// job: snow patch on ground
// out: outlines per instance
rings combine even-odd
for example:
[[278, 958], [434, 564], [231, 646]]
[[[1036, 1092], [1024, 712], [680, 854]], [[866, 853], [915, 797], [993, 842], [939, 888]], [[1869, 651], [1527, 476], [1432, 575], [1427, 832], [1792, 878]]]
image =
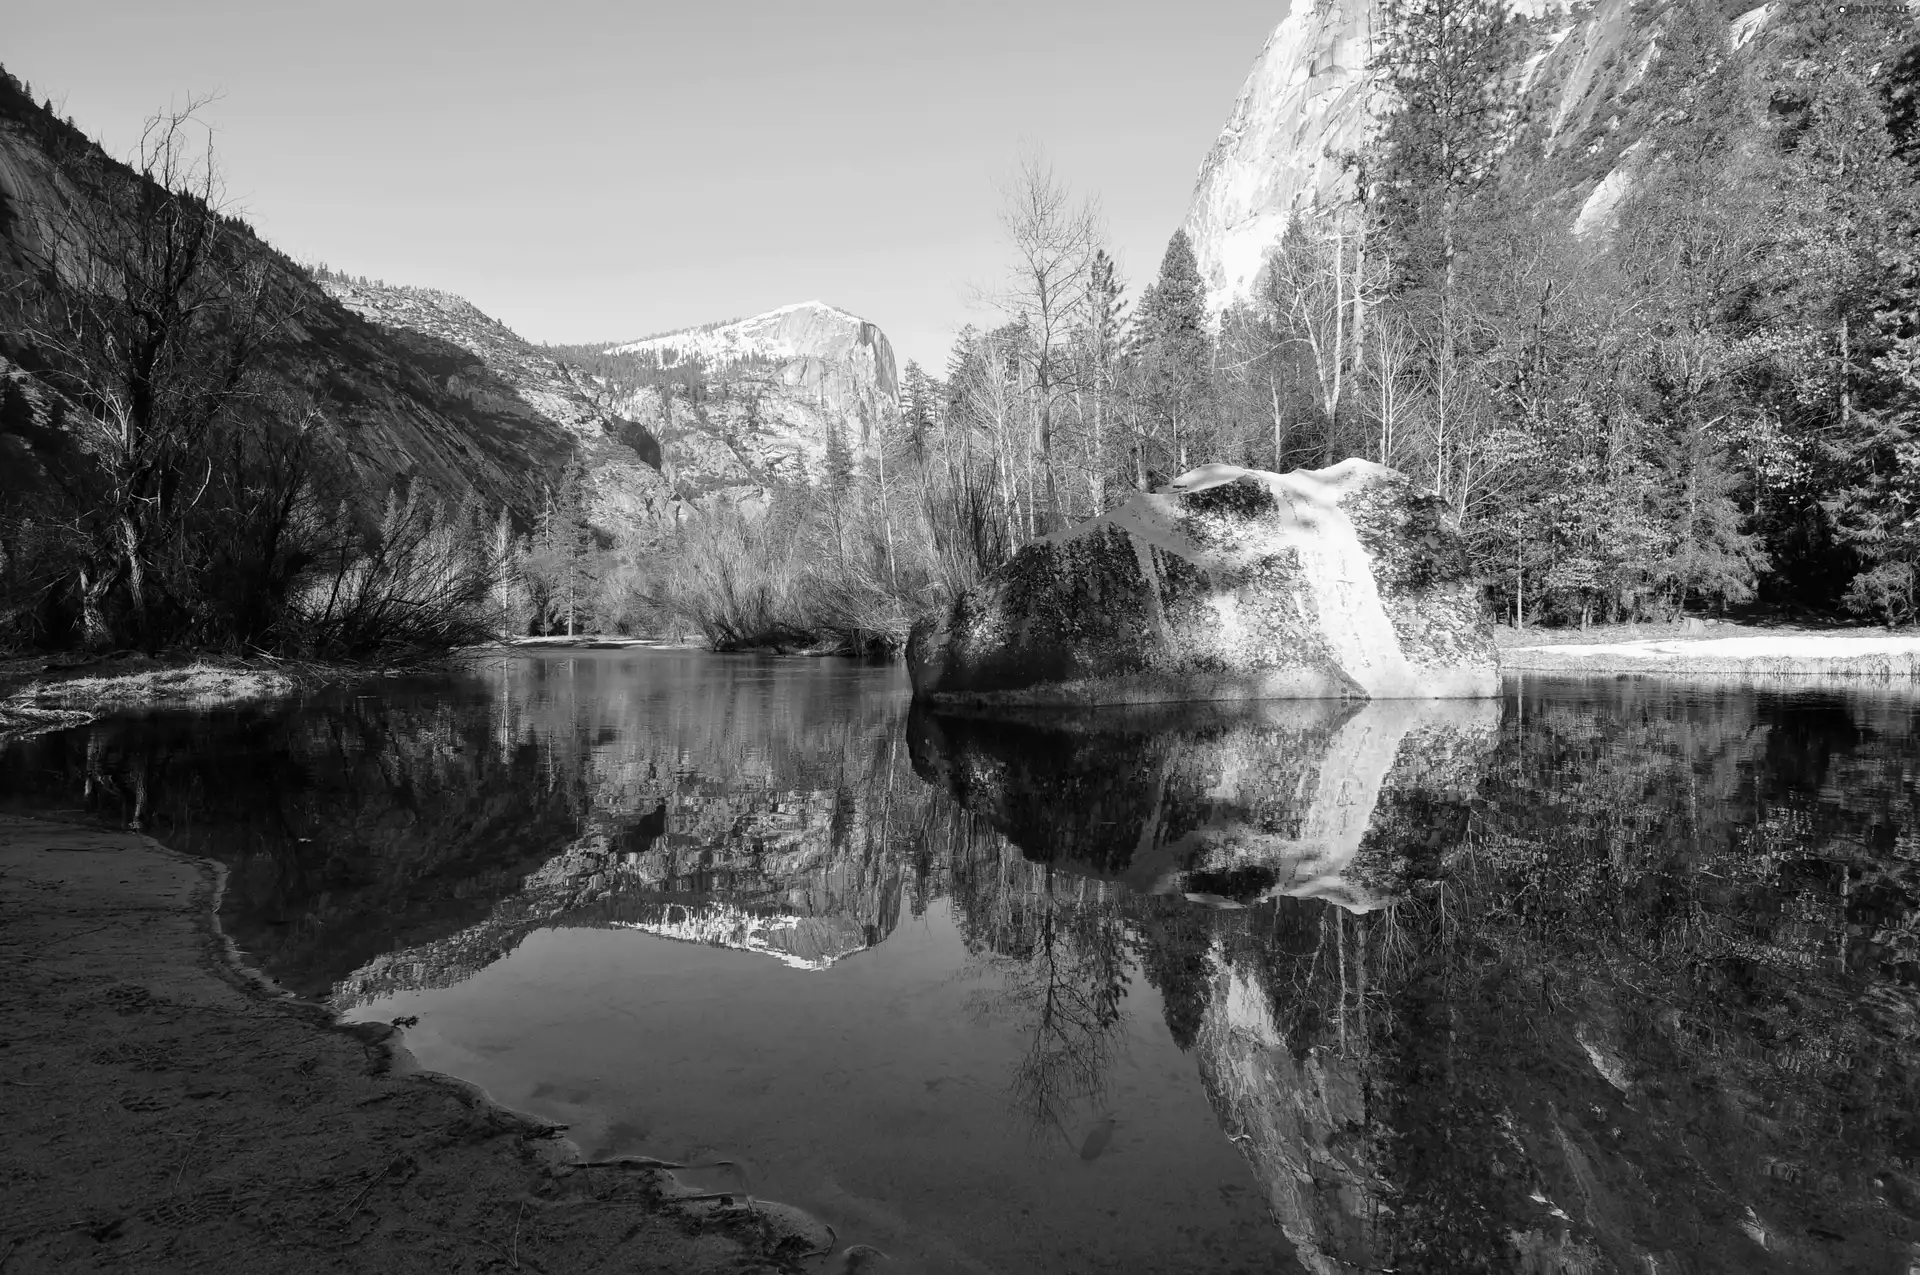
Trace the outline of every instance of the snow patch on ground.
[[1920, 656], [1920, 637], [1796, 635], [1753, 637], [1530, 646], [1512, 648], [1504, 654], [1547, 653], [1566, 657], [1607, 656], [1644, 661], [1650, 665], [1685, 659], [1774, 659], [1829, 660], [1891, 655]]

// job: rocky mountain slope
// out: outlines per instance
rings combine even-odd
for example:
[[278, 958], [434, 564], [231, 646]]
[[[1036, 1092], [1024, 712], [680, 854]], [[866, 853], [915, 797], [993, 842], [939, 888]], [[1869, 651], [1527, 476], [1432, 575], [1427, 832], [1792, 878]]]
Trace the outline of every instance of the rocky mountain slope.
[[837, 434], [855, 458], [871, 453], [875, 426], [898, 407], [898, 390], [891, 346], [877, 325], [817, 301], [788, 306], [748, 319], [694, 328], [618, 345], [536, 347], [458, 295], [323, 274], [327, 294], [401, 343], [420, 346], [423, 360], [449, 345], [478, 358], [481, 368], [446, 368], [446, 389], [490, 410], [549, 423], [577, 449], [587, 482], [589, 519], [607, 536], [653, 540], [678, 523], [691, 507], [714, 502], [761, 506], [775, 485], [819, 480], [826, 471], [830, 439]]
[[673, 332], [619, 344], [563, 347], [565, 354], [603, 379], [615, 408], [661, 440], [663, 471], [676, 494], [694, 504], [720, 500], [751, 505], [765, 500], [774, 485], [821, 480], [829, 468], [829, 453], [837, 440], [854, 464], [872, 460], [881, 424], [899, 410], [896, 362], [887, 338], [876, 324], [816, 300], [782, 307], [757, 316]]
[[[660, 469], [662, 448], [657, 436], [608, 407], [604, 389], [578, 370], [534, 346], [462, 298], [437, 290], [358, 281], [322, 272], [319, 277], [327, 295], [413, 353], [420, 366], [430, 369], [445, 392], [493, 416], [522, 422], [526, 435], [553, 434], [580, 459], [584, 471], [589, 521], [604, 532], [652, 538], [674, 525], [682, 510]], [[469, 360], [447, 359], [448, 347], [467, 353]]]
[[[420, 482], [449, 499], [471, 496], [487, 507], [507, 506], [524, 518], [531, 515], [576, 445], [580, 423], [547, 416], [548, 405], [524, 400], [472, 350], [431, 331], [407, 335], [362, 316], [330, 295], [303, 269], [256, 238], [248, 244], [273, 296], [296, 315], [269, 352], [271, 379], [308, 404], [326, 449], [375, 500], [397, 479]], [[76, 269], [75, 219], [99, 215], [98, 192], [74, 177], [92, 165], [127, 174], [80, 132], [28, 98], [18, 83], [0, 72], [0, 356], [9, 359], [33, 418], [0, 429], [13, 436], [0, 455], [16, 452], [15, 473], [26, 470], [25, 453], [51, 458], [59, 442], [44, 430], [59, 393], [32, 377], [34, 312], [27, 282], [56, 259]]]
[[895, 359], [889, 341], [875, 324], [817, 300], [784, 306], [753, 317], [673, 332], [611, 347], [606, 353], [654, 356], [667, 366], [696, 360], [718, 374], [733, 368], [763, 367], [776, 374], [780, 384], [814, 393], [829, 406], [848, 409], [860, 404], [897, 403], [899, 394]]
[[[1384, 37], [1375, 0], [1300, 0], [1280, 22], [1255, 61], [1221, 133], [1201, 165], [1185, 225], [1217, 312], [1248, 295], [1263, 263], [1295, 215], [1353, 210], [1357, 196], [1352, 158], [1368, 143], [1389, 103], [1376, 63]], [[1672, 0], [1514, 0], [1515, 41], [1507, 72], [1509, 145], [1520, 167], [1549, 173], [1548, 189], [1570, 225], [1585, 233], [1603, 226], [1611, 209], [1628, 189], [1650, 113], [1631, 109], [1661, 54], [1661, 37], [1684, 7]], [[1764, 5], [1724, 19], [1727, 48], [1740, 49], [1765, 30], [1774, 5]]]
[[[751, 318], [628, 343], [556, 350], [534, 346], [457, 295], [303, 269], [258, 239], [248, 238], [273, 291], [295, 316], [271, 351], [270, 379], [306, 403], [331, 461], [374, 506], [396, 482], [417, 483], [449, 500], [472, 499], [489, 510], [505, 505], [524, 527], [536, 519], [571, 459], [584, 465], [588, 518], [606, 537], [652, 540], [672, 529], [694, 501], [764, 502], [773, 483], [821, 478], [836, 433], [858, 458], [899, 400], [893, 350], [876, 324], [814, 301]], [[76, 160], [126, 173], [77, 130], [31, 100], [18, 83], [0, 73], [0, 375], [8, 407], [0, 431], [0, 494], [29, 502], [74, 445], [73, 420], [55, 387], [35, 377], [28, 280], [55, 260], [75, 261], [73, 227], [80, 213], [98, 217], [98, 195], [75, 178]], [[568, 356], [617, 351], [624, 364], [649, 366], [661, 375], [639, 382], [594, 375]]]

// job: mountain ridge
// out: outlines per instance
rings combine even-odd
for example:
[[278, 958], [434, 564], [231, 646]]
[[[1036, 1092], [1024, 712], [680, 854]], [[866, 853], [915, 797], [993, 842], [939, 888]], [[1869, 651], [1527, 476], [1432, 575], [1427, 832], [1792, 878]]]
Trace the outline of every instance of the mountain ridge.
[[696, 362], [715, 372], [743, 364], [762, 363], [776, 366], [785, 385], [816, 390], [829, 405], [839, 409], [863, 403], [870, 412], [882, 404], [896, 408], [899, 400], [898, 372], [890, 342], [877, 324], [842, 308], [816, 300], [791, 303], [744, 318], [684, 328], [633, 341], [612, 343], [599, 350], [603, 355], [650, 357], [666, 368]]

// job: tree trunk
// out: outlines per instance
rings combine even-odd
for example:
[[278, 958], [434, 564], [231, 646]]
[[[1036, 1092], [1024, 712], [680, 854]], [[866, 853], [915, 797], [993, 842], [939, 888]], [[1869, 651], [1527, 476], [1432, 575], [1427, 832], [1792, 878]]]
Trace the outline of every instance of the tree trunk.
[[1357, 370], [1364, 368], [1366, 305], [1364, 297], [1366, 244], [1365, 234], [1363, 230], [1356, 234], [1352, 290], [1352, 320], [1350, 342], [1352, 366]]
[[138, 532], [130, 515], [123, 514], [119, 520], [129, 591], [137, 639], [143, 641], [149, 638], [145, 591], [145, 575], [140, 553]]
[[1334, 292], [1334, 329], [1330, 386], [1326, 402], [1326, 414], [1330, 433], [1335, 429], [1345, 361], [1345, 304], [1343, 295], [1344, 277], [1344, 238], [1342, 230], [1336, 222], [1335, 231], [1333, 272]]
[[1043, 531], [1051, 532], [1063, 524], [1054, 458], [1051, 396], [1043, 386], [1039, 404], [1039, 441], [1047, 510], [1042, 526]]
[[897, 578], [894, 541], [891, 527], [884, 453], [884, 445], [876, 444], [875, 449], [878, 475], [880, 516], [884, 534], [888, 573], [890, 586]]
[[1524, 585], [1524, 558], [1520, 540], [1516, 536], [1516, 590], [1514, 604], [1514, 627], [1517, 632], [1524, 627], [1523, 605]]
[[1282, 416], [1275, 381], [1269, 373], [1269, 384], [1272, 418], [1274, 457], [1274, 471], [1280, 472], [1284, 463], [1284, 433]]
[[101, 601], [111, 584], [111, 575], [99, 576], [84, 567], [80, 569], [79, 577], [83, 641], [88, 649], [98, 651], [110, 649], [111, 637], [101, 610]]

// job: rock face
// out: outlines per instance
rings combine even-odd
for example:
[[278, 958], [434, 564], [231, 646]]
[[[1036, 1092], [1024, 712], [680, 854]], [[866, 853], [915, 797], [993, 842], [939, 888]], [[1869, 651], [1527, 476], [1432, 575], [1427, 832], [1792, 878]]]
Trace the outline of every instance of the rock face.
[[[688, 330], [618, 347], [657, 354], [667, 366], [697, 360], [708, 374], [699, 396], [644, 390], [621, 402], [600, 382], [516, 334], [460, 297], [439, 290], [373, 283], [300, 267], [257, 239], [245, 246], [299, 316], [272, 351], [272, 379], [296, 388], [317, 414], [320, 444], [378, 502], [397, 479], [451, 500], [471, 499], [490, 511], [506, 506], [523, 527], [537, 519], [555, 482], [575, 457], [586, 469], [589, 519], [605, 538], [649, 543], [670, 532], [696, 502], [723, 501], [750, 506], [777, 483], [821, 476], [829, 433], [838, 429], [857, 457], [899, 399], [891, 345], [876, 324], [812, 301], [745, 320]], [[59, 156], [92, 154], [105, 172], [125, 172], [78, 132], [26, 98], [16, 82], [0, 73], [0, 406], [0, 502], [37, 512], [79, 452], [73, 432], [53, 427], [73, 407], [21, 365], [19, 340], [41, 317], [24, 309], [33, 290], [19, 285], [54, 261], [69, 267], [82, 258], [71, 238], [77, 212], [98, 212], [98, 192], [74, 184]]]
[[[1389, 103], [1374, 65], [1381, 46], [1374, 0], [1296, 0], [1258, 55], [1224, 128], [1202, 163], [1184, 225], [1209, 288], [1210, 307], [1217, 313], [1248, 296], [1267, 257], [1296, 215], [1340, 214], [1354, 205], [1353, 171], [1345, 157], [1365, 147]], [[1516, 0], [1514, 57], [1505, 70], [1514, 107], [1507, 121], [1514, 140], [1529, 132], [1538, 139], [1540, 155], [1561, 157], [1550, 196], [1571, 226], [1595, 193], [1609, 208], [1629, 182], [1637, 160], [1632, 148], [1646, 128], [1629, 97], [1659, 55], [1659, 36], [1676, 6], [1666, 0], [1603, 0], [1575, 5], [1565, 0]], [[1738, 48], [1766, 21], [1767, 5], [1729, 21], [1729, 43]], [[1582, 230], [1594, 228], [1603, 212], [1583, 217]]]
[[1447, 521], [1444, 501], [1384, 466], [1353, 458], [1328, 469], [1277, 474], [1213, 464], [1070, 530], [1029, 543], [1001, 568], [956, 601], [946, 616], [916, 624], [906, 652], [916, 696], [947, 703], [1103, 704], [1245, 699], [1476, 698], [1498, 693], [1498, 669], [1491, 628], [1460, 537]]
[[[538, 513], [548, 484], [561, 472], [584, 430], [605, 432], [585, 418], [586, 396], [544, 372], [523, 381], [463, 335], [489, 327], [518, 342], [479, 313], [473, 324], [420, 293], [395, 310], [366, 297], [345, 305], [303, 269], [240, 227], [235, 242], [261, 269], [272, 294], [288, 303], [298, 316], [268, 352], [269, 375], [313, 407], [320, 425], [315, 440], [332, 461], [357, 477], [376, 502], [398, 478], [450, 499], [471, 498], [490, 510], [506, 505], [524, 522]], [[0, 74], [0, 353], [19, 360], [24, 333], [42, 321], [26, 281], [55, 261], [70, 270], [83, 260], [73, 227], [102, 215], [98, 190], [73, 180], [74, 165], [128, 178], [128, 171], [74, 129], [25, 97], [16, 82]], [[0, 371], [26, 402], [30, 422], [0, 421], [0, 500], [32, 508], [54, 480], [79, 431], [51, 428], [59, 391], [10, 365]], [[547, 407], [559, 398], [570, 405], [550, 416]], [[650, 491], [666, 494], [656, 474]]]
[[700, 327], [612, 346], [600, 352], [655, 359], [663, 369], [696, 369], [699, 389], [651, 386], [625, 395], [614, 406], [661, 440], [663, 473], [680, 499], [702, 505], [718, 501], [751, 507], [775, 485], [822, 480], [830, 436], [837, 433], [856, 459], [871, 459], [878, 441], [877, 426], [898, 408], [898, 384], [892, 347], [879, 326], [832, 306], [808, 301], [737, 321]]
[[749, 318], [689, 329], [613, 346], [608, 354], [651, 354], [667, 365], [696, 361], [714, 372], [745, 364], [758, 364], [776, 371], [780, 384], [814, 393], [832, 407], [849, 408], [864, 398], [897, 405], [899, 391], [894, 356], [888, 340], [876, 324], [817, 300], [785, 306]]
[[[586, 475], [588, 520], [605, 532], [653, 539], [677, 523], [683, 508], [661, 472], [661, 442], [642, 425], [608, 408], [587, 376], [550, 356], [458, 295], [431, 289], [375, 284], [324, 277], [321, 286], [330, 297], [398, 342], [413, 346], [414, 361], [452, 395], [495, 417], [518, 422], [526, 436], [559, 433], [581, 459]], [[470, 355], [475, 363], [447, 357], [454, 349]]]
[[1370, 130], [1372, 0], [1296, 0], [1262, 48], [1221, 133], [1202, 164], [1185, 225], [1216, 311], [1248, 295], [1269, 250], [1278, 243], [1295, 213], [1349, 203], [1353, 196], [1351, 175], [1334, 155], [1359, 149]]

